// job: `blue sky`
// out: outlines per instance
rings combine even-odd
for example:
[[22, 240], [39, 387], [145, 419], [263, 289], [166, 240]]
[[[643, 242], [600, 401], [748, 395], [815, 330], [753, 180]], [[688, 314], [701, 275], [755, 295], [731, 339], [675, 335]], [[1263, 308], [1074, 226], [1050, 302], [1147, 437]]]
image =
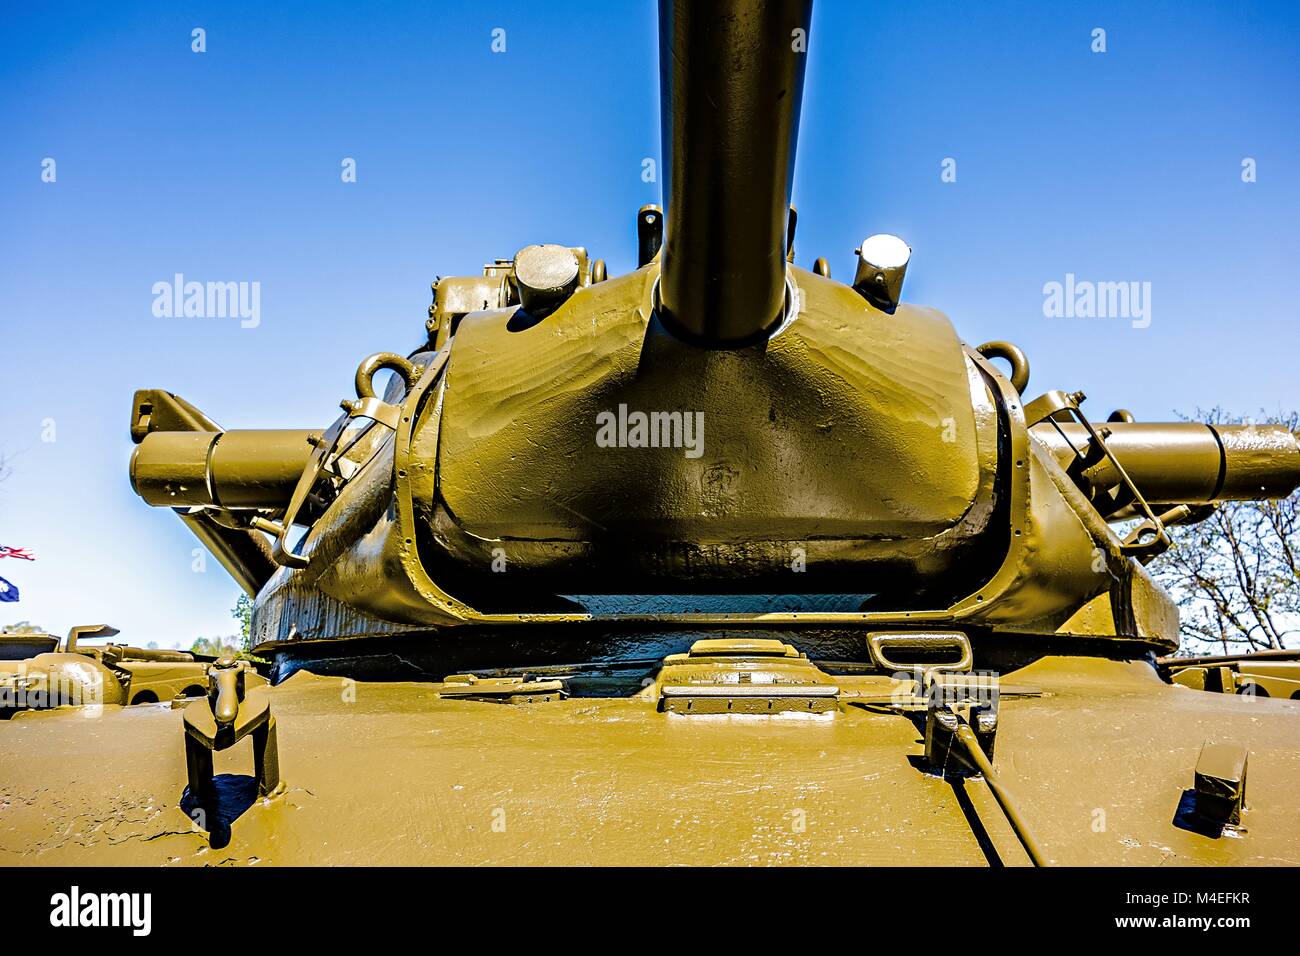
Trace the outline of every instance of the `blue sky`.
[[[658, 184], [642, 182], [642, 159], [658, 156], [656, 12], [653, 3], [497, 3], [488, 4], [320, 3], [265, 8], [253, 3], [3, 4], [0, 11], [0, 446], [13, 471], [0, 486], [0, 543], [32, 548], [39, 562], [0, 561], [0, 573], [23, 589], [22, 603], [0, 606], [0, 624], [27, 618], [54, 630], [105, 619], [133, 642], [188, 645], [195, 637], [231, 633], [235, 587], [214, 560], [193, 571], [194, 542], [175, 518], [141, 504], [128, 487], [128, 412], [135, 387], [163, 387], [183, 395], [227, 427], [320, 427], [332, 418], [361, 356], [417, 344], [434, 275], [469, 274], [533, 241], [585, 245], [619, 273], [634, 266], [634, 210], [660, 198]], [[1300, 5], [1289, 3], [882, 3], [817, 0], [795, 182], [800, 265], [827, 255], [837, 278], [850, 277], [856, 243], [876, 231], [900, 234], [915, 250], [903, 297], [946, 310], [968, 343], [1008, 337], [1030, 353], [1034, 389], [1084, 389], [1095, 417], [1121, 404], [1147, 420], [1218, 404], [1242, 413], [1300, 406], [1295, 374], [1300, 206]], [[260, 282], [261, 321], [155, 318], [151, 287], [177, 273], [202, 281]], [[1151, 283], [1151, 323], [1043, 316], [1043, 286], [1070, 273], [1083, 280]], [[340, 181], [343, 158], [357, 160], [357, 183]], [[191, 52], [193, 28], [207, 30], [207, 52]], [[956, 159], [956, 182], [940, 181], [943, 159]], [[44, 158], [56, 160], [56, 182], [41, 182]], [[1241, 181], [1244, 158], [1255, 159], [1257, 182]], [[1090, 51], [1097, 27], [1106, 30], [1106, 53]], [[506, 52], [490, 50], [495, 28], [505, 29]]]

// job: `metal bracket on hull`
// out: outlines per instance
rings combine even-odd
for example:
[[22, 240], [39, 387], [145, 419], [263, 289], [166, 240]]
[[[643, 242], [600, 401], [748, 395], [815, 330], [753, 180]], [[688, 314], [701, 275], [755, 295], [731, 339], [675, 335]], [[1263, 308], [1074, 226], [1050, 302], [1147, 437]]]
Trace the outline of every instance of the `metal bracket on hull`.
[[[1155, 513], [1104, 440], [1111, 434], [1107, 428], [1096, 429], [1079, 408], [1085, 397], [1082, 392], [1065, 393], [1059, 390], [1052, 390], [1025, 405], [1026, 424], [1030, 427], [1044, 421], [1055, 423], [1072, 417], [1086, 430], [1091, 442], [1091, 448], [1109, 460], [1136, 509], [1144, 518], [1143, 522], [1131, 532], [1121, 545], [1121, 552], [1145, 562], [1164, 552], [1172, 543], [1161, 517]], [[1074, 447], [1074, 452], [1080, 463], [1086, 460], [1086, 453]], [[1167, 517], [1172, 520], [1182, 517], [1171, 512]]]
[[953, 764], [958, 770], [980, 773], [1014, 833], [1035, 866], [1045, 866], [1049, 862], [1039, 844], [1026, 825], [1017, 803], [991, 764], [998, 719], [996, 704], [947, 704], [931, 705], [927, 715], [925, 726], [926, 761], [944, 773]]
[[212, 809], [216, 803], [212, 753], [230, 748], [246, 736], [252, 736], [255, 771], [260, 796], [273, 796], [285, 790], [279, 772], [277, 730], [265, 689], [260, 688], [246, 698], [245, 691], [246, 666], [231, 657], [223, 657], [210, 667], [208, 696], [189, 705], [184, 712], [184, 724], [187, 771], [190, 798], [200, 807]]
[[839, 710], [839, 689], [831, 678], [790, 645], [771, 639], [705, 639], [694, 642], [688, 653], [667, 656], [659, 681], [659, 711], [687, 715], [719, 715], [830, 714]]
[[408, 392], [414, 384], [418, 373], [416, 367], [407, 359], [394, 353], [383, 352], [370, 355], [360, 363], [355, 376], [356, 401], [345, 399], [340, 404], [346, 415], [335, 422], [317, 442], [307, 466], [297, 484], [284, 515], [277, 521], [260, 518], [251, 519], [252, 526], [275, 536], [271, 557], [281, 566], [300, 569], [308, 566], [310, 558], [290, 552], [286, 538], [298, 515], [321, 476], [347, 453], [348, 448], [338, 449], [338, 444], [348, 426], [356, 419], [368, 419], [396, 432], [401, 414], [400, 407], [383, 401], [376, 396], [373, 383], [374, 374], [387, 368], [400, 376]]

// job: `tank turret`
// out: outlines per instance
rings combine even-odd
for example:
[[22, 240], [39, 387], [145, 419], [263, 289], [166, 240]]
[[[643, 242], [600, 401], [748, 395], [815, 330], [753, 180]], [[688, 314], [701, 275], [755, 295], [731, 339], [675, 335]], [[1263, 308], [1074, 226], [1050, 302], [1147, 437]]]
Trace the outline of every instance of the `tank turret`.
[[[1028, 358], [1005, 341], [969, 347], [942, 313], [899, 300], [912, 251], [895, 236], [864, 240], [851, 285], [794, 265], [791, 191], [811, 6], [800, 0], [739, 0], [703, 6], [670, 1], [660, 4], [661, 92], [666, 208], [637, 211], [640, 268], [615, 277], [584, 248], [537, 242], [485, 266], [482, 276], [440, 279], [421, 345], [364, 358], [336, 421], [294, 430], [224, 430], [183, 400], [156, 389], [135, 396], [131, 483], [148, 504], [172, 507], [257, 600], [253, 639], [269, 651], [286, 642], [483, 625], [513, 629], [582, 626], [865, 628], [954, 627], [981, 633], [1082, 629], [1101, 637], [1177, 643], [1177, 613], [1141, 567], [1168, 544], [1167, 525], [1195, 520], [1221, 499], [1287, 496], [1300, 481], [1300, 446], [1286, 429], [1088, 420], [1080, 392], [1028, 393]], [[372, 382], [381, 369], [395, 373], [382, 398]], [[1130, 519], [1138, 527], [1120, 536], [1112, 527]]]

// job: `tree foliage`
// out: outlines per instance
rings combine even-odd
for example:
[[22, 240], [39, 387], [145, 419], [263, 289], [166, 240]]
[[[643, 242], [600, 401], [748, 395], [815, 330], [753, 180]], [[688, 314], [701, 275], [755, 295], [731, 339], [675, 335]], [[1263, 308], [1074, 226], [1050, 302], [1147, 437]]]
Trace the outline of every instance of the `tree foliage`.
[[246, 593], [240, 593], [236, 603], [231, 612], [232, 617], [238, 622], [242, 639], [242, 650], [247, 651], [251, 650], [251, 621], [253, 609], [252, 599]]
[[238, 656], [241, 650], [237, 643], [238, 638], [232, 635], [223, 637], [211, 638], [201, 637], [195, 640], [189, 649], [191, 653], [213, 657]]

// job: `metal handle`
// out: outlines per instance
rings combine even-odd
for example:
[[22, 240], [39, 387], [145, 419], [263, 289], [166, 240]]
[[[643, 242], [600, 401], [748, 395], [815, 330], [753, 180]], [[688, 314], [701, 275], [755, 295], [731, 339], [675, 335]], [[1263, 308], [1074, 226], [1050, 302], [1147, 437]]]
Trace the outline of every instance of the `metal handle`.
[[1011, 367], [1009, 379], [1012, 385], [1018, 393], [1023, 393], [1029, 382], [1030, 370], [1027, 355], [1021, 348], [1007, 341], [995, 340], [980, 345], [975, 349], [979, 354], [989, 359], [1000, 358], [1008, 362]]
[[366, 357], [359, 365], [355, 377], [355, 389], [359, 399], [377, 398], [372, 378], [380, 371], [385, 369], [395, 372], [402, 378], [405, 387], [408, 391], [414, 384], [416, 377], [416, 368], [408, 359], [396, 353], [388, 352], [379, 352]]
[[[973, 654], [968, 637], [960, 632], [903, 633], [874, 632], [867, 635], [870, 654], [877, 666], [886, 671], [913, 671], [917, 670], [962, 672], [971, 670], [973, 662]], [[957, 660], [937, 663], [918, 661], [899, 661], [890, 657], [887, 651], [900, 651], [909, 649], [927, 655], [937, 650], [955, 650], [959, 655]]]

